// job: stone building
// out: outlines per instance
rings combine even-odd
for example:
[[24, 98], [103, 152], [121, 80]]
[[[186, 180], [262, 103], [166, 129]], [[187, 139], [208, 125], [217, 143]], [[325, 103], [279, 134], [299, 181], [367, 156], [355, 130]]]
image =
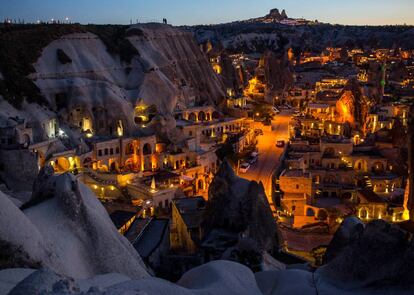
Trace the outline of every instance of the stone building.
[[205, 208], [205, 200], [199, 196], [194, 198], [187, 198], [175, 200], [172, 205], [172, 218], [170, 232], [170, 241], [171, 249], [177, 253], [190, 254], [194, 254], [197, 250], [202, 237], [202, 231], [201, 226], [203, 212]]

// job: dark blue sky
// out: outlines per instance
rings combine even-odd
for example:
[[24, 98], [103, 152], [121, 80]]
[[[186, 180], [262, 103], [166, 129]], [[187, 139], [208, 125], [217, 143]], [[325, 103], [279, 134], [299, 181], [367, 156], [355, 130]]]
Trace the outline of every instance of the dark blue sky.
[[282, 1], [274, 0], [0, 0], [0, 20], [7, 17], [24, 19], [29, 21], [70, 18], [73, 22], [90, 23], [111, 23], [128, 24], [132, 20], [138, 19], [142, 22], [167, 18], [169, 22], [175, 25], [190, 24], [206, 24], [217, 23], [263, 16], [272, 8], [286, 9], [288, 15], [292, 17], [303, 17], [324, 22], [347, 24], [414, 24], [414, 0], [286, 0]]

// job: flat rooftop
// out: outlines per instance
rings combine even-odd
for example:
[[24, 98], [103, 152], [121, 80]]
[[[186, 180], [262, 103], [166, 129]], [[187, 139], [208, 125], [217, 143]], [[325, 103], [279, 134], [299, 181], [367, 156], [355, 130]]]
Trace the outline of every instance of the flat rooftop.
[[297, 169], [294, 169], [290, 170], [285, 170], [282, 174], [281, 176], [288, 177], [301, 177], [310, 178], [310, 173], [308, 172], [304, 172], [303, 170]]

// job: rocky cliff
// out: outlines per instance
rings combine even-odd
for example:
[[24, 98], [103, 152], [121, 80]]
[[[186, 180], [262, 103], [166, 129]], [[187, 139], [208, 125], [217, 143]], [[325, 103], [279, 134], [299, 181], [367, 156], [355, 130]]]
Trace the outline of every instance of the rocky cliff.
[[250, 181], [241, 178], [235, 175], [233, 170], [227, 161], [224, 161], [214, 178], [209, 188], [209, 198], [203, 223], [204, 232], [206, 233], [207, 239], [211, 238], [211, 242], [214, 243], [214, 232], [218, 230], [223, 230], [231, 234], [251, 240], [255, 246], [257, 252], [272, 251], [278, 247], [277, 230], [276, 224], [272, 215], [271, 209], [264, 191], [263, 185], [254, 181]]
[[336, 104], [336, 110], [339, 115], [340, 120], [350, 123], [352, 127], [360, 128], [363, 130], [366, 122], [367, 116], [371, 107], [376, 103], [374, 96], [369, 95], [370, 89], [362, 89], [358, 82], [355, 80], [350, 80], [344, 89], [339, 99]]
[[[166, 25], [156, 24], [149, 24], [130, 27], [124, 26], [76, 26], [72, 28], [63, 26], [31, 26], [14, 28], [2, 31], [0, 50], [0, 95], [15, 108], [19, 108], [26, 112], [23, 100], [45, 105], [46, 109], [68, 120], [74, 110], [78, 109], [84, 114], [89, 116], [96, 125], [99, 121], [107, 123], [106, 131], [116, 129], [116, 125], [121, 120], [127, 132], [135, 130], [134, 109], [140, 99], [148, 106], [153, 106], [158, 114], [169, 116], [177, 106], [189, 106], [193, 104], [204, 104], [219, 103], [224, 95], [223, 85], [213, 72], [209, 63], [190, 33]], [[12, 85], [20, 81], [27, 87], [20, 89]], [[12, 42], [23, 43], [11, 54], [14, 49]], [[25, 53], [32, 43], [36, 44], [33, 48], [33, 52]], [[105, 114], [104, 109], [112, 111]], [[47, 38], [39, 35], [44, 33]]]
[[93, 193], [86, 186], [79, 182], [70, 174], [55, 176], [51, 167], [45, 167], [40, 173], [35, 183], [31, 199], [19, 208], [14, 204], [8, 196], [0, 192], [0, 269], [13, 267], [28, 268], [48, 268], [62, 275], [83, 279], [100, 274], [111, 272], [121, 273], [130, 277], [141, 278], [149, 276], [146, 269], [135, 249], [124, 237], [120, 235], [110, 219], [106, 211]]

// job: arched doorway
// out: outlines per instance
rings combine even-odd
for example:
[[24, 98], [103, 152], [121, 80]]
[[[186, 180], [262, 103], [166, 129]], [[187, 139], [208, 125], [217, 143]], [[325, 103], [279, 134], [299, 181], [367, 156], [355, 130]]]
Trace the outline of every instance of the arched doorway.
[[359, 135], [355, 135], [353, 139], [354, 139], [354, 145], [359, 145], [361, 141], [360, 138], [360, 136]]
[[367, 219], [369, 216], [368, 210], [365, 208], [361, 208], [359, 212], [359, 218], [363, 219]]
[[145, 143], [147, 144], [144, 144], [143, 149], [143, 155], [148, 155], [152, 154], [152, 149], [150, 144], [149, 143]]
[[118, 163], [116, 161], [112, 161], [110, 164], [110, 170], [111, 172], [115, 172], [118, 171]]
[[200, 111], [198, 115], [198, 121], [205, 121], [206, 119], [206, 114], [202, 111]]
[[199, 178], [197, 186], [198, 188], [198, 190], [204, 190], [204, 182], [201, 178], [200, 180]]
[[64, 172], [69, 170], [70, 168], [70, 163], [68, 159], [63, 157], [60, 157], [56, 159], [55, 164], [55, 171], [60, 172]]
[[355, 162], [354, 169], [358, 171], [365, 172], [367, 171], [367, 162], [364, 160], [360, 159]]
[[196, 120], [197, 122], [197, 118], [195, 113], [190, 113], [188, 116], [188, 120], [191, 121], [195, 122]]

